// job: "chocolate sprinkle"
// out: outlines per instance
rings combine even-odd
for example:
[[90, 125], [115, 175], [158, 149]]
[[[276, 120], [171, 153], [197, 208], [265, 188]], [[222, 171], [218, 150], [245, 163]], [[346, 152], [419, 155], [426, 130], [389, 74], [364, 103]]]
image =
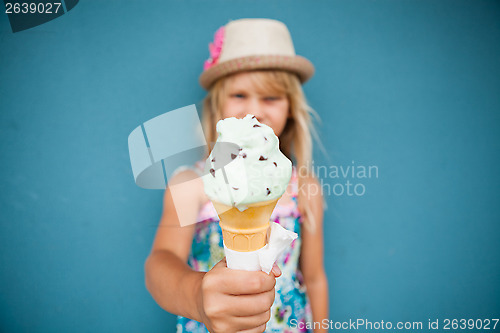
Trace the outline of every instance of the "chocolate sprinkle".
[[275, 162], [272, 163], [277, 167], [277, 163]]
[[259, 159], [259, 161], [264, 161], [268, 159], [266, 158], [265, 157], [261, 155]]
[[212, 167], [210, 170], [210, 172], [215, 179], [215, 171]]
[[246, 153], [243, 153], [242, 156], [244, 158], [248, 157], [247, 156]]
[[268, 141], [267, 137], [264, 137], [265, 141]]
[[252, 126], [255, 128], [258, 127], [262, 127], [260, 125], [256, 124]]
[[235, 160], [234, 159], [238, 156], [236, 155], [231, 153], [231, 159]]
[[257, 117], [255, 116], [254, 116], [250, 119], [255, 119]]
[[235, 190], [238, 190], [240, 188], [235, 187], [231, 187]]
[[269, 188], [266, 188], [267, 192], [267, 194], [268, 196], [271, 192]]
[[215, 162], [215, 156], [211, 161], [211, 162]]
[[243, 149], [244, 148], [239, 148], [239, 151], [242, 151]]

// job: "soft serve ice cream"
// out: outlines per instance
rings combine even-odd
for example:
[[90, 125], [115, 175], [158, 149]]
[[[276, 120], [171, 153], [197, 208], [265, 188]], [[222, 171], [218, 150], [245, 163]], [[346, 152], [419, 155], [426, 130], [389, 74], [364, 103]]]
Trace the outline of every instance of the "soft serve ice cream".
[[238, 208], [242, 212], [251, 204], [276, 200], [282, 196], [286, 189], [291, 177], [292, 167], [290, 160], [279, 150], [279, 140], [270, 127], [259, 122], [255, 116], [249, 114], [242, 119], [231, 117], [219, 121], [216, 128], [218, 135], [217, 141], [210, 155], [206, 160], [205, 169], [208, 174], [203, 179], [205, 192], [211, 201]]
[[206, 173], [203, 178], [206, 193], [217, 212], [223, 237], [224, 249], [228, 268], [253, 271], [261, 270], [267, 273], [271, 271], [273, 264], [286, 247], [296, 238], [297, 234], [270, 220], [275, 205], [286, 189], [291, 177], [292, 168], [290, 160], [279, 150], [279, 141], [271, 128], [259, 122], [255, 116], [247, 115], [243, 119], [229, 118], [217, 122], [218, 139], [206, 162]]

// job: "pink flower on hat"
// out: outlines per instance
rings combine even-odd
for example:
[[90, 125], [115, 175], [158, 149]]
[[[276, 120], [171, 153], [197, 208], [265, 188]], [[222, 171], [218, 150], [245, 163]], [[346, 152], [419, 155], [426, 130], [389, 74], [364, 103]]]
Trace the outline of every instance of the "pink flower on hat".
[[204, 70], [207, 70], [214, 65], [217, 64], [222, 49], [224, 38], [224, 32], [225, 34], [224, 26], [222, 26], [215, 32], [214, 37], [214, 42], [209, 44], [210, 58], [205, 61], [204, 66]]

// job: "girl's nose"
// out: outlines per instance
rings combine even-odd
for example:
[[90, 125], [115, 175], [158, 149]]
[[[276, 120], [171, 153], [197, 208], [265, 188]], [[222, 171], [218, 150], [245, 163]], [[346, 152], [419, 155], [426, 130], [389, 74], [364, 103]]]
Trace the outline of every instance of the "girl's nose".
[[251, 114], [255, 116], [259, 122], [262, 122], [264, 115], [264, 111], [263, 113], [262, 107], [258, 98], [250, 98], [248, 102], [247, 109], [247, 113]]

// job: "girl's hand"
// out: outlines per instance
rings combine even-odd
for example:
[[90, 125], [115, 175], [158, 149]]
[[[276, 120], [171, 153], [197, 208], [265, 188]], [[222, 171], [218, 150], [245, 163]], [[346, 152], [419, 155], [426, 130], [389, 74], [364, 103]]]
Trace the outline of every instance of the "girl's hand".
[[201, 300], [199, 304], [200, 315], [207, 329], [212, 333], [227, 332], [265, 332], [266, 324], [270, 318], [270, 309], [274, 301], [276, 277], [282, 275], [277, 265], [269, 275], [261, 271], [253, 272], [228, 269], [225, 258], [205, 274], [201, 283]]

